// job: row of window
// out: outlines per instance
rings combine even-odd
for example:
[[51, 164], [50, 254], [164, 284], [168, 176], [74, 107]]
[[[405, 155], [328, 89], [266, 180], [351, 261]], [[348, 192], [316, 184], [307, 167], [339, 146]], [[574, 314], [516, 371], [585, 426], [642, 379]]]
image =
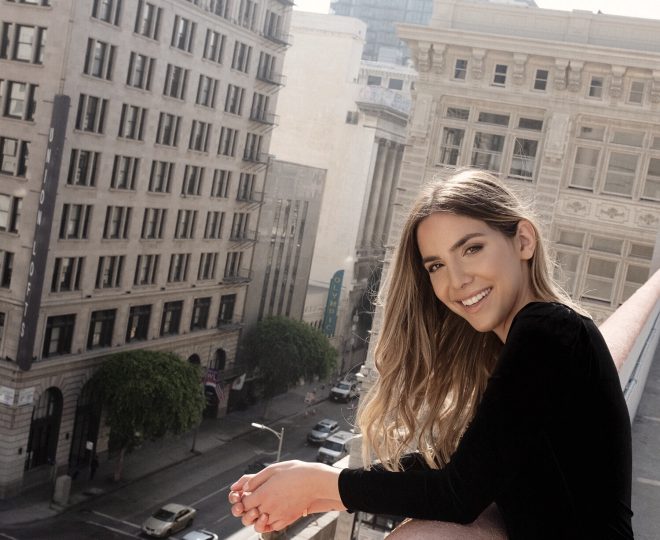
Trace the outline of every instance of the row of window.
[[[46, 325], [42, 355], [45, 358], [71, 353], [76, 321], [76, 314], [68, 314], [48, 317]], [[90, 317], [87, 338], [87, 350], [113, 346], [113, 339], [118, 313], [118, 309], [105, 309], [92, 312]], [[153, 305], [130, 306], [124, 342], [129, 343], [149, 339]], [[164, 337], [181, 333], [182, 314], [184, 309], [184, 300], [164, 302], [161, 315], [159, 336]], [[208, 328], [212, 297], [194, 298], [189, 325], [190, 331], [203, 330]], [[236, 300], [236, 294], [220, 295], [217, 327], [233, 323]]]
[[36, 96], [38, 85], [16, 81], [4, 80], [0, 79], [0, 113], [5, 117], [20, 120], [33, 121], [36, 110]]
[[22, 198], [8, 195], [0, 193], [0, 232], [18, 233], [19, 227], [22, 204]]
[[[55, 258], [50, 290], [54, 293], [80, 291], [84, 277], [86, 257], [59, 257]], [[95, 290], [120, 288], [124, 283], [126, 256], [122, 255], [98, 256], [94, 285]], [[161, 261], [161, 254], [137, 255], [133, 277], [133, 286], [157, 285]], [[192, 254], [188, 253], [170, 254], [166, 283], [183, 283], [189, 280], [189, 271]], [[246, 281], [249, 276], [243, 266], [243, 251], [229, 251], [226, 256], [222, 280], [226, 282], [235, 282]], [[219, 252], [202, 252], [199, 257], [196, 281], [217, 280]], [[4, 256], [1, 272], [3, 287], [8, 288], [10, 284], [13, 261], [13, 253], [8, 262]]]
[[[64, 204], [60, 221], [59, 238], [64, 240], [71, 239], [87, 239], [91, 222], [93, 205], [77, 204]], [[102, 233], [102, 239], [129, 239], [133, 213], [133, 207], [108, 205], [106, 209], [106, 213]], [[140, 238], [146, 240], [163, 240], [168, 211], [164, 208], [148, 208], [144, 208]], [[178, 209], [173, 236], [174, 239], [195, 239], [197, 231], [198, 210]], [[254, 240], [255, 236], [249, 229], [250, 214], [245, 212], [234, 212], [229, 237], [230, 241], [243, 241]], [[204, 239], [218, 239], [222, 237], [225, 212], [210, 210], [205, 214]], [[7, 214], [7, 226], [14, 224], [17, 230], [18, 215], [20, 215], [20, 201], [14, 214]]]
[[4, 288], [9, 289], [11, 286], [11, 282], [13, 270], [14, 262], [14, 253], [4, 250], [0, 249], [0, 288]]

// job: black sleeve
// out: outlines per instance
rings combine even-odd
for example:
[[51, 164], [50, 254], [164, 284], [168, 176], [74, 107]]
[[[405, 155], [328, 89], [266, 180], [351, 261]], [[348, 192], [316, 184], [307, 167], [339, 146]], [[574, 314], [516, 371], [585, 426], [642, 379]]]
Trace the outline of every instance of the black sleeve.
[[[402, 471], [412, 471], [431, 470], [421, 454], [419, 453], [416, 452], [403, 455], [399, 465]], [[371, 465], [370, 471], [387, 471], [381, 463], [376, 463]]]
[[532, 314], [520, 316], [512, 325], [508, 338], [473, 419], [461, 440], [450, 462], [441, 470], [409, 470], [402, 472], [390, 472], [382, 470], [345, 469], [339, 475], [339, 489], [342, 502], [349, 510], [464, 523], [471, 523], [515, 477], [524, 456], [552, 404], [552, 393], [560, 383], [557, 365], [572, 356], [577, 332], [575, 318], [551, 325], [532, 310]]

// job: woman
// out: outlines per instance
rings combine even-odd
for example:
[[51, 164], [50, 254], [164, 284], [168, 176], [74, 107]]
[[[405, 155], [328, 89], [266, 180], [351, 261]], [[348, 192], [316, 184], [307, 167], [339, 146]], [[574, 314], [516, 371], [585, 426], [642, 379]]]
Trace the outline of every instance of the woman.
[[375, 456], [381, 463], [367, 468], [341, 471], [318, 464], [289, 462], [274, 465], [253, 476], [244, 476], [231, 487], [232, 513], [260, 531], [280, 530], [307, 512], [347, 509], [456, 523], [470, 524], [495, 503], [509, 539], [633, 539], [630, 504], [631, 462], [630, 422], [612, 357], [592, 320], [551, 280], [552, 268], [540, 232], [529, 212], [508, 189], [486, 172], [466, 171], [427, 187], [410, 212], [389, 276], [383, 323], [374, 355], [379, 377], [357, 419], [362, 432], [365, 464]]

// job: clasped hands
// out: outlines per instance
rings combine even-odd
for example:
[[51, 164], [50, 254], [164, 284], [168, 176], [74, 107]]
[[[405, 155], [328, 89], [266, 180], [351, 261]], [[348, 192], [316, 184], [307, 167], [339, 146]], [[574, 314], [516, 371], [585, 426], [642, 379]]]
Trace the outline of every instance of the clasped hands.
[[240, 518], [244, 526], [254, 525], [256, 532], [263, 533], [282, 530], [301, 517], [309, 513], [345, 510], [339, 495], [338, 485], [339, 469], [325, 465], [294, 460], [274, 464], [253, 475], [244, 475], [238, 481], [231, 485], [228, 497], [233, 515]]

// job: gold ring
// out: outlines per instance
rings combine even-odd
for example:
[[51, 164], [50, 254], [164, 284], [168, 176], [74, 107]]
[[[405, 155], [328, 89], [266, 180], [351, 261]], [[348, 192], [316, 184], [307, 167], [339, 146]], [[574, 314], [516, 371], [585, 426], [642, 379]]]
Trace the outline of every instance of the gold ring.
[[302, 514], [302, 517], [307, 517], [308, 514], [308, 510], [309, 509], [305, 508]]

